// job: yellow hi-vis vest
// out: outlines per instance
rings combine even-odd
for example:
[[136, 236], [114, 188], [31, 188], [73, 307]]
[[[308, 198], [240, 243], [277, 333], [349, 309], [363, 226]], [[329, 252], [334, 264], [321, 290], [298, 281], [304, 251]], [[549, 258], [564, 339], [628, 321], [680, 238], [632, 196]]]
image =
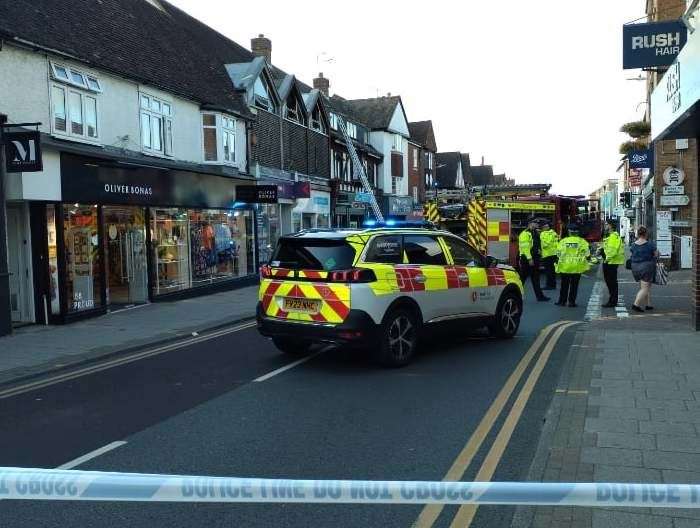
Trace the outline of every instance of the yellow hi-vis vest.
[[605, 263], [619, 265], [625, 263], [625, 251], [624, 244], [620, 236], [617, 232], [611, 232], [603, 241], [603, 248], [605, 255]]
[[518, 238], [519, 250], [519, 255], [523, 256], [529, 260], [533, 258], [531, 253], [533, 245], [533, 237], [531, 232], [527, 228], [520, 233]]
[[542, 249], [542, 257], [545, 258], [557, 255], [558, 245], [559, 239], [557, 234], [553, 229], [548, 229], [540, 232], [540, 237]]
[[574, 235], [565, 238], [560, 241], [558, 247], [558, 261], [555, 268], [558, 273], [575, 274], [580, 274], [586, 272], [590, 267], [588, 260], [590, 253], [589, 243], [582, 238]]

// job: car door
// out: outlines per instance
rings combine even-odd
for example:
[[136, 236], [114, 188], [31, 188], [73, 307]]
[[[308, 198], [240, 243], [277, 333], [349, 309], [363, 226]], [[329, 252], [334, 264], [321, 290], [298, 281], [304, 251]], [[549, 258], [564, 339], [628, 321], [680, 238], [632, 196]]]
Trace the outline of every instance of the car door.
[[448, 268], [448, 279], [450, 283], [449, 294], [451, 308], [455, 314], [481, 313], [494, 314], [500, 292], [491, 284], [495, 281], [490, 278], [492, 274], [485, 266], [484, 258], [479, 252], [457, 237], [451, 236], [443, 236], [442, 241], [448, 252], [450, 259], [450, 264]]

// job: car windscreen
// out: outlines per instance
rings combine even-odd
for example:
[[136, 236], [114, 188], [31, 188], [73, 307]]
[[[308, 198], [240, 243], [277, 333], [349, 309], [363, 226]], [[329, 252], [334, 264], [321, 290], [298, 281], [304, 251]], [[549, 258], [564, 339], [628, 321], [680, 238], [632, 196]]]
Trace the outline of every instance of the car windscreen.
[[295, 269], [324, 270], [328, 271], [352, 268], [355, 255], [354, 249], [344, 240], [313, 239], [305, 238], [291, 239], [281, 238], [270, 262], [270, 266]]

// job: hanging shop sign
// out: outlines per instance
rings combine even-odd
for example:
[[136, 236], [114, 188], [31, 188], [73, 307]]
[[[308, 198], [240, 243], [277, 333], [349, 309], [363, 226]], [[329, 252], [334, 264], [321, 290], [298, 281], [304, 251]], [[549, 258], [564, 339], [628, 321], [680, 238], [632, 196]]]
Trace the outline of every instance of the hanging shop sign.
[[675, 186], [663, 186], [662, 190], [662, 194], [665, 195], [681, 195], [685, 194], [685, 189], [683, 185], [677, 185]]
[[272, 204], [277, 203], [278, 197], [278, 190], [277, 185], [238, 185], [236, 188], [236, 202], [247, 203], [253, 203]]
[[672, 166], [664, 170], [663, 175], [663, 179], [667, 186], [678, 186], [682, 184], [685, 178], [684, 170]]
[[389, 196], [387, 199], [387, 211], [388, 215], [405, 216], [411, 214], [413, 207], [413, 199], [409, 196]]
[[627, 157], [630, 169], [645, 169], [643, 168], [652, 169], [653, 167], [653, 151], [650, 149], [645, 149], [643, 150], [635, 150], [631, 151]]
[[636, 24], [628, 24], [623, 26], [623, 69], [645, 68], [671, 65], [687, 41], [687, 28], [681, 20], [659, 22]]
[[630, 187], [637, 187], [641, 186], [642, 180], [642, 169], [629, 169], [628, 182]]
[[664, 195], [660, 197], [659, 205], [664, 206], [685, 206], [689, 204], [691, 199], [686, 195]]
[[21, 132], [4, 132], [2, 136], [5, 147], [6, 169], [7, 173], [30, 172], [39, 172], [43, 170], [40, 135], [40, 131], [23, 131]]
[[366, 203], [368, 204], [372, 202], [373, 198], [373, 194], [371, 193], [362, 192], [359, 192], [355, 193], [355, 201]]
[[179, 170], [167, 170], [90, 158], [68, 154], [61, 154], [61, 189], [63, 201], [73, 203], [144, 205], [231, 209], [235, 201], [235, 180], [226, 177]]

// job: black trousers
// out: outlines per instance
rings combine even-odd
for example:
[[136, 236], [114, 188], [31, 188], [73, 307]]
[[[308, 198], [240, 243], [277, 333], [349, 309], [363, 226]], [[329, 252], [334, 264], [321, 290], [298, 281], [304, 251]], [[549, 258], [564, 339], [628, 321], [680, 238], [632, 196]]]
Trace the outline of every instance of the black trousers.
[[581, 274], [562, 273], [560, 274], [561, 280], [559, 303], [564, 305], [568, 300], [568, 303], [576, 303], [576, 301]]
[[618, 301], [618, 264], [611, 264], [603, 263], [603, 274], [605, 282], [609, 292], [609, 299], [608, 304], [617, 305]]
[[537, 299], [542, 299], [544, 295], [541, 289], [539, 267], [539, 261], [535, 259], [533, 265], [530, 264], [527, 258], [521, 255], [520, 258], [520, 276], [524, 286], [529, 276], [531, 280], [535, 294]]
[[546, 288], [556, 288], [556, 275], [555, 270], [556, 256], [548, 256], [543, 259], [543, 264], [545, 269], [546, 281]]

